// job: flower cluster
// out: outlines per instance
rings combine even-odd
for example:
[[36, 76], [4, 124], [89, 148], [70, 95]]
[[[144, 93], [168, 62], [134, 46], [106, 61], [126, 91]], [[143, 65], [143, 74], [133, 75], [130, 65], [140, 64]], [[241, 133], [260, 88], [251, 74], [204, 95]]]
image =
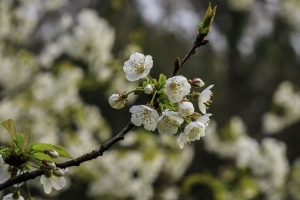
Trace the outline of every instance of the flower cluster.
[[[131, 55], [129, 60], [124, 63], [123, 69], [126, 74], [127, 80], [134, 81], [144, 79], [141, 86], [132, 91], [114, 94], [110, 96], [109, 103], [113, 108], [118, 109], [123, 108], [128, 99], [128, 95], [132, 93], [137, 94], [145, 93], [151, 101], [145, 105], [138, 105], [132, 106], [129, 110], [131, 114], [131, 122], [137, 126], [144, 126], [145, 130], [153, 131], [157, 128], [159, 133], [171, 135], [181, 132], [178, 139], [179, 147], [182, 149], [185, 143], [189, 143], [192, 141], [198, 140], [205, 135], [205, 130], [209, 123], [211, 114], [205, 112], [212, 101], [210, 100], [212, 93], [211, 89], [213, 85], [209, 86], [200, 93], [198, 92], [191, 92], [191, 87], [198, 88], [204, 86], [204, 82], [200, 79], [196, 78], [189, 80], [183, 76], [174, 76], [168, 79], [162, 73], [157, 81], [149, 75], [150, 70], [153, 66], [152, 56], [145, 56], [140, 53], [135, 53]], [[190, 101], [197, 101], [201, 114], [196, 112], [192, 103]]]
[[67, 168], [63, 169], [59, 168], [57, 168], [54, 162], [43, 160], [43, 164], [40, 168], [44, 171], [44, 175], [42, 175], [40, 181], [43, 186], [45, 193], [47, 194], [51, 193], [52, 189], [52, 187], [57, 190], [59, 190], [63, 188], [66, 184], [66, 181], [64, 177], [63, 176], [68, 170]]
[[[61, 189], [66, 185], [66, 181], [63, 176], [68, 170], [67, 168], [63, 169], [56, 167], [55, 163], [49, 160], [55, 160], [60, 156], [59, 153], [54, 150], [49, 150], [45, 149], [44, 154], [48, 155], [51, 159], [39, 161], [38, 156], [33, 159], [40, 164], [40, 169], [45, 173], [41, 177], [40, 181], [43, 186], [45, 193], [49, 194], [52, 190], [52, 187], [57, 190]], [[12, 177], [28, 171], [28, 166], [26, 165], [28, 161], [24, 160], [22, 165], [19, 166], [15, 164], [25, 157], [24, 154], [16, 155], [12, 156], [17, 160], [12, 161], [11, 155], [7, 156], [5, 153], [6, 149], [2, 149], [0, 156], [0, 184], [4, 183]], [[2, 198], [5, 199], [16, 199], [23, 200], [24, 198], [20, 196], [20, 192], [18, 189], [13, 193], [8, 194]], [[23, 183], [17, 184], [13, 186], [20, 187]], [[34, 152], [35, 148], [31, 148], [31, 152]], [[29, 157], [32, 157], [33, 155], [28, 154]], [[4, 158], [2, 155], [3, 152]]]

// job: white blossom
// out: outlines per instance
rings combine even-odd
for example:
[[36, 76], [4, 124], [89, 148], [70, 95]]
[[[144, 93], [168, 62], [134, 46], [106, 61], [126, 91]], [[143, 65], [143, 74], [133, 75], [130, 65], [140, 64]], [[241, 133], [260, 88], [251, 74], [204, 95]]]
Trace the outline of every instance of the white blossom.
[[23, 197], [19, 195], [19, 198], [15, 198], [13, 197], [13, 193], [9, 193], [11, 194], [7, 194], [7, 195], [3, 197], [3, 200], [24, 200], [24, 198]]
[[192, 103], [190, 102], [182, 102], [178, 103], [178, 110], [179, 112], [183, 117], [191, 115], [194, 113], [194, 108]]
[[125, 105], [125, 100], [119, 100], [120, 96], [120, 94], [114, 94], [110, 96], [109, 99], [109, 103], [111, 106], [112, 107], [116, 109], [120, 109], [124, 107]]
[[181, 133], [178, 139], [178, 142], [181, 149], [183, 148], [185, 143], [193, 141], [198, 140], [201, 138], [199, 137], [203, 137], [205, 133], [205, 128], [206, 128], [204, 124], [200, 122], [196, 121], [197, 122], [190, 122], [185, 128], [183, 132], [184, 133]]
[[162, 111], [162, 116], [159, 117], [157, 125], [158, 127], [158, 132], [163, 134], [173, 134], [177, 133], [178, 129], [178, 127], [182, 124], [184, 120], [180, 114], [180, 113], [172, 111], [167, 110], [163, 112]]
[[198, 104], [200, 111], [204, 114], [206, 114], [206, 105], [205, 105], [210, 99], [212, 95], [212, 93], [210, 89], [215, 85], [211, 85], [209, 86], [204, 90], [201, 92], [198, 100]]
[[59, 190], [63, 188], [66, 184], [66, 181], [64, 177], [58, 177], [53, 175], [48, 178], [44, 175], [42, 175], [40, 181], [43, 186], [44, 190], [44, 191], [46, 194], [50, 194], [52, 190], [52, 187], [57, 190]]
[[132, 113], [131, 120], [131, 121], [134, 125], [139, 126], [143, 125], [146, 130], [153, 131], [155, 130], [157, 126], [157, 122], [159, 118], [159, 116], [156, 110], [144, 105], [141, 105], [137, 106], [132, 106], [129, 111]]
[[1, 154], [0, 156], [0, 184], [5, 182], [6, 181], [10, 178], [10, 174], [8, 170], [9, 169], [9, 165], [4, 162]]
[[144, 88], [145, 95], [146, 94], [152, 94], [153, 92], [153, 85], [149, 84]]
[[165, 88], [164, 90], [170, 101], [175, 103], [178, 102], [182, 101], [183, 97], [188, 94], [189, 94], [191, 87], [186, 78], [182, 76], [175, 76], [171, 78], [169, 78], [166, 82]]
[[127, 80], [131, 81], [135, 81], [145, 77], [149, 74], [151, 67], [152, 69], [153, 63], [152, 56], [148, 55], [145, 57], [143, 54], [139, 53], [133, 53], [130, 57], [130, 59], [124, 63], [123, 69], [126, 74], [126, 76]]

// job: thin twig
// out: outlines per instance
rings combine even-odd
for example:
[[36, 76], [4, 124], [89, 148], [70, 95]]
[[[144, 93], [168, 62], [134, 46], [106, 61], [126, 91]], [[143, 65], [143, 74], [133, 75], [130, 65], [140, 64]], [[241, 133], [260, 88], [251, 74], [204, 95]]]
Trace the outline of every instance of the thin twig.
[[[101, 147], [97, 149], [96, 149], [89, 153], [83, 155], [73, 160], [58, 164], [56, 166], [60, 168], [65, 168], [74, 166], [78, 166], [82, 163], [96, 158], [103, 155], [103, 153], [119, 141], [124, 139], [124, 136], [136, 125], [133, 125], [130, 121], [123, 130], [110, 140], [104, 144], [99, 146]], [[8, 180], [2, 184], [0, 184], [0, 191], [15, 184], [25, 182], [28, 180], [33, 179], [45, 173], [41, 170], [35, 170], [37, 171], [29, 172], [25, 173], [15, 177]]]
[[206, 36], [207, 35], [200, 34], [198, 33], [194, 42], [194, 44], [193, 46], [184, 58], [179, 65], [177, 63], [179, 59], [180, 62], [179, 58], [177, 58], [172, 76], [170, 77], [176, 76], [179, 71], [184, 65], [186, 61], [190, 58], [191, 58], [191, 56], [195, 54], [197, 50], [200, 46], [203, 46], [209, 42], [208, 40], [204, 40], [204, 39]]

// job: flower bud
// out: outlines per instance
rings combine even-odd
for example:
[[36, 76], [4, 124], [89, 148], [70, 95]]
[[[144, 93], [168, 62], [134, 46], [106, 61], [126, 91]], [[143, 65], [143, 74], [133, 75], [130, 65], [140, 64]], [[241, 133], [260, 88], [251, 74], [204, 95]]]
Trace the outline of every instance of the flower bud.
[[153, 92], [153, 85], [149, 84], [144, 88], [145, 95], [146, 94], [152, 94]]
[[199, 78], [195, 78], [192, 80], [188, 80], [188, 81], [192, 87], [193, 86], [195, 88], [199, 88], [204, 86], [205, 85], [203, 81]]
[[[14, 191], [11, 197], [13, 197], [10, 199], [21, 199], [20, 196], [21, 198], [20, 191], [16, 190], [17, 191]], [[5, 197], [2, 199], [7, 199]]]
[[59, 154], [54, 150], [44, 150], [44, 153], [48, 155], [52, 158], [58, 158], [59, 156]]
[[194, 108], [192, 103], [190, 102], [182, 102], [178, 103], [178, 110], [179, 112], [183, 117], [192, 115], [194, 112]]
[[55, 175], [60, 177], [64, 175], [65, 173], [62, 169], [58, 168], [54, 168], [56, 169], [53, 169], [53, 174], [55, 174]]
[[52, 170], [56, 168], [56, 167], [55, 163], [50, 161], [44, 160], [42, 162], [45, 166], [46, 168]]
[[128, 98], [124, 98], [122, 95], [118, 94], [114, 94], [110, 96], [109, 99], [109, 103], [111, 106], [112, 107], [116, 109], [120, 109], [124, 107], [125, 106], [125, 102], [127, 99]]

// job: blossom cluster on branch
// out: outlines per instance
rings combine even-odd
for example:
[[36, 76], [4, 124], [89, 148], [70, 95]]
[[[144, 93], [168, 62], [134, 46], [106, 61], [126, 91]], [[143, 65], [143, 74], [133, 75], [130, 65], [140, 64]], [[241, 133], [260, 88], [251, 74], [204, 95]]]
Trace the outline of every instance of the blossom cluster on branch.
[[[155, 131], [157, 127], [159, 133], [163, 134], [174, 135], [179, 131], [181, 132], [178, 138], [179, 147], [182, 149], [185, 143], [189, 143], [192, 141], [198, 140], [205, 135], [205, 130], [209, 123], [211, 114], [205, 112], [212, 101], [210, 99], [213, 94], [211, 91], [212, 85], [209, 86], [201, 92], [191, 92], [191, 88], [199, 88], [204, 86], [204, 82], [199, 78], [195, 78], [189, 81], [185, 76], [178, 75], [167, 79], [165, 75], [161, 74], [158, 79], [152, 78], [149, 74], [150, 70], [153, 66], [152, 56], [146, 56], [140, 53], [134, 53], [129, 57], [131, 58], [124, 63], [123, 69], [126, 74], [127, 80], [132, 81], [143, 79], [142, 85], [129, 92], [124, 92], [111, 95], [109, 99], [109, 103], [113, 108], [118, 109], [123, 108], [128, 98], [129, 94], [146, 94], [151, 101], [144, 105], [138, 105], [132, 106], [129, 110], [131, 114], [131, 122], [137, 126], [142, 126], [149, 131]], [[194, 107], [191, 101], [197, 101], [201, 114], [195, 111]]]

